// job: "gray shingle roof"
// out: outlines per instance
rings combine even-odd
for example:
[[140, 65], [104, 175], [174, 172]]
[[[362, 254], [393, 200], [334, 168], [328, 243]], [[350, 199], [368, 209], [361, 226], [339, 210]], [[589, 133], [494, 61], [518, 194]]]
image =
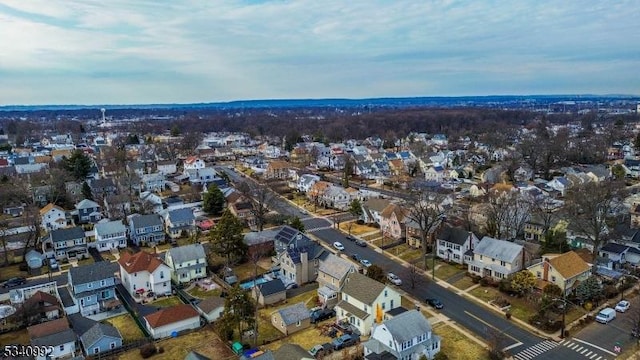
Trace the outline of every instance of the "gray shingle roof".
[[37, 346], [55, 346], [64, 344], [72, 342], [75, 342], [77, 338], [75, 332], [71, 329], [66, 329], [66, 330], [49, 335], [34, 339], [31, 339], [31, 344]]
[[193, 261], [199, 259], [206, 258], [203, 246], [200, 244], [189, 244], [191, 245], [186, 245], [169, 249], [169, 252], [173, 260], [173, 263], [176, 264], [183, 263], [189, 261]]
[[279, 310], [278, 311], [283, 321], [287, 326], [310, 318], [310, 314], [309, 309], [305, 306], [304, 302], [301, 302]]
[[212, 296], [210, 297], [205, 299], [201, 301], [196, 306], [206, 313], [208, 313], [212, 311], [221, 307], [224, 307], [225, 301], [225, 299], [221, 297], [217, 296]]
[[286, 291], [285, 287], [281, 279], [275, 279], [265, 283], [257, 285], [260, 292], [263, 296], [267, 296]]
[[79, 314], [73, 314], [68, 316], [72, 327], [74, 331], [79, 337], [84, 346], [85, 349], [89, 349], [104, 336], [122, 339], [122, 336], [116, 328], [110, 325], [101, 323], [97, 321], [87, 318]]
[[627, 246], [615, 243], [606, 243], [600, 250], [602, 251], [616, 254], [620, 254], [626, 251], [629, 247]]
[[210, 358], [203, 355], [195, 351], [191, 351], [185, 356], [184, 360], [210, 360]]
[[51, 231], [50, 234], [51, 240], [54, 242], [58, 242], [71, 240], [80, 239], [85, 237], [85, 233], [82, 227], [73, 227], [75, 228], [58, 229]]
[[366, 304], [371, 305], [374, 301], [386, 287], [385, 285], [364, 275], [357, 273], [358, 272], [349, 274], [342, 289], [342, 293], [346, 294]]
[[67, 287], [59, 287], [58, 290], [60, 297], [61, 300], [64, 307], [69, 307], [74, 305], [75, 304], [71, 296]]
[[428, 320], [418, 311], [414, 309], [415, 310], [410, 310], [395, 316], [391, 319], [384, 322], [384, 324], [396, 340], [400, 343], [407, 341], [421, 334], [431, 332], [432, 327]]
[[319, 271], [323, 272], [334, 278], [339, 279], [344, 278], [350, 270], [354, 268], [354, 265], [349, 261], [341, 258], [331, 253], [328, 257], [321, 262], [319, 267]]
[[462, 228], [454, 227], [450, 227], [448, 225], [438, 237], [438, 240], [442, 240], [459, 245], [464, 245], [471, 235], [470, 231], [467, 231]]
[[117, 263], [98, 262], [92, 264], [75, 267], [71, 267], [69, 271], [71, 282], [73, 286], [101, 280], [116, 276], [114, 274], [118, 271], [119, 267]]
[[342, 300], [336, 304], [336, 308], [340, 307], [338, 308], [344, 309], [347, 314], [350, 314], [360, 319], [365, 319], [367, 318], [371, 315], [362, 309], [358, 308], [344, 300]]
[[76, 209], [85, 209], [98, 208], [100, 207], [99, 204], [91, 200], [87, 199], [84, 199], [77, 204], [75, 206]]
[[126, 233], [126, 227], [120, 219], [115, 221], [111, 221], [103, 223], [96, 224], [94, 228], [96, 233], [102, 235], [124, 232]]
[[484, 236], [473, 251], [476, 254], [485, 256], [509, 263], [513, 262], [523, 249], [522, 246], [508, 241], [495, 239], [487, 236]]
[[141, 215], [132, 217], [131, 220], [133, 227], [137, 229], [142, 228], [154, 226], [162, 226], [163, 224], [162, 218], [157, 214], [149, 214], [145, 215]]
[[195, 217], [194, 218], [193, 211], [189, 208], [184, 208], [180, 209], [170, 210], [168, 213], [169, 220], [173, 223], [190, 222], [194, 221]]

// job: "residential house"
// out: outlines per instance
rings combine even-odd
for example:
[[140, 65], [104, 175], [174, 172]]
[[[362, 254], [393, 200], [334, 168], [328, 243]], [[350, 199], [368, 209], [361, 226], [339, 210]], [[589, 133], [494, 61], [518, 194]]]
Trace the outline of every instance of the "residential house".
[[165, 161], [158, 161], [157, 164], [157, 172], [164, 175], [168, 175], [172, 174], [177, 173], [177, 166], [175, 161], [167, 160]]
[[158, 213], [163, 210], [163, 201], [161, 197], [157, 194], [145, 191], [140, 193], [140, 203], [139, 205], [143, 208], [148, 209], [149, 212]]
[[547, 182], [546, 186], [552, 189], [553, 190], [558, 191], [563, 197], [569, 185], [569, 180], [565, 177], [557, 177], [552, 180], [548, 182]]
[[191, 244], [183, 246], [170, 248], [165, 255], [165, 262], [172, 269], [171, 276], [172, 280], [180, 283], [184, 283], [203, 278], [207, 276], [206, 269], [207, 263], [204, 248], [201, 244]]
[[59, 318], [62, 314], [62, 309], [57, 297], [51, 294], [51, 293], [38, 290], [31, 296], [25, 300], [19, 310], [22, 314], [22, 317], [27, 319], [27, 323], [39, 323], [43, 321], [51, 320]]
[[192, 185], [195, 184], [201, 184], [216, 183], [220, 188], [225, 181], [218, 177], [217, 173], [214, 168], [204, 168], [202, 169], [193, 169], [185, 170], [185, 174], [189, 176], [189, 181]]
[[189, 235], [195, 232], [195, 217], [191, 208], [180, 208], [180, 209], [167, 210], [164, 216], [165, 231], [172, 239], [176, 239], [182, 237], [184, 233]]
[[334, 185], [329, 187], [322, 193], [320, 203], [324, 206], [340, 210], [347, 210], [349, 206], [351, 201], [351, 197], [347, 191], [343, 187]]
[[183, 166], [185, 171], [186, 170], [196, 170], [203, 169], [207, 166], [206, 165], [205, 161], [199, 158], [194, 156], [191, 156], [186, 159], [185, 160]]
[[570, 251], [562, 254], [546, 254], [542, 256], [542, 261], [528, 267], [527, 270], [536, 276], [538, 280], [536, 287], [542, 291], [548, 284], [556, 284], [567, 296], [573, 291], [578, 284], [591, 276], [591, 269], [592, 265], [583, 260], [575, 251]]
[[468, 269], [470, 273], [483, 277], [488, 277], [498, 281], [506, 278], [510, 275], [523, 269], [524, 263], [524, 250], [523, 246], [504, 240], [500, 240], [484, 236], [473, 250], [473, 257], [468, 263]]
[[391, 204], [390, 200], [386, 199], [376, 198], [372, 198], [362, 202], [362, 212], [361, 219], [367, 224], [381, 224], [381, 214], [386, 207]]
[[165, 175], [161, 173], [154, 173], [150, 174], [145, 174], [141, 176], [140, 180], [143, 190], [151, 192], [159, 192], [163, 191], [165, 187], [166, 179]]
[[82, 227], [72, 227], [74, 228], [69, 228], [53, 230], [46, 235], [42, 240], [42, 252], [48, 257], [54, 256], [59, 260], [67, 260], [87, 258], [89, 257], [85, 233]]
[[397, 204], [391, 203], [380, 213], [380, 226], [383, 236], [397, 240], [406, 237], [405, 228], [405, 224], [407, 211]]
[[210, 296], [205, 299], [200, 301], [195, 305], [196, 309], [209, 323], [213, 322], [217, 320], [221, 317], [224, 310], [225, 303], [225, 299], [221, 297], [217, 296]]
[[349, 323], [357, 329], [361, 335], [369, 335], [374, 323], [380, 323], [384, 317], [385, 313], [393, 308], [401, 306], [401, 297], [399, 293], [392, 288], [357, 272], [348, 275], [343, 286], [341, 293], [341, 299], [337, 304], [335, 308], [338, 321], [345, 321]]
[[120, 301], [116, 298], [115, 289], [116, 282], [115, 277], [117, 266], [112, 263], [99, 262], [75, 267], [71, 267], [68, 273], [68, 286], [70, 293], [76, 304], [79, 304], [79, 312], [84, 316], [93, 315], [116, 308], [120, 306]]
[[[257, 229], [257, 220], [254, 214], [254, 206], [251, 201], [242, 196], [237, 197], [238, 193], [234, 191], [231, 196], [227, 197], [227, 206], [230, 212], [244, 223], [251, 229], [253, 230]], [[231, 200], [235, 198], [237, 200]]]
[[132, 242], [138, 246], [145, 245], [153, 247], [160, 243], [165, 242], [164, 224], [160, 215], [156, 214], [139, 215], [135, 214], [130, 219], [130, 230], [129, 235]]
[[287, 336], [307, 328], [311, 325], [309, 308], [308, 310], [303, 301], [295, 304], [278, 310], [272, 313], [271, 318], [271, 322], [273, 326]]
[[543, 220], [538, 216], [530, 216], [529, 220], [527, 220], [524, 226], [524, 236], [525, 240], [530, 241], [534, 241], [536, 242], [544, 240], [545, 232], [545, 225]]
[[70, 224], [67, 219], [65, 210], [58, 206], [50, 203], [42, 208], [39, 212], [41, 219], [41, 226], [44, 230], [48, 231], [65, 228]]
[[84, 199], [76, 204], [75, 207], [78, 213], [78, 219], [80, 224], [87, 223], [96, 223], [102, 219], [102, 215], [100, 212], [100, 204], [88, 199]]
[[300, 176], [297, 182], [297, 190], [304, 193], [308, 192], [310, 190], [314, 183], [320, 181], [320, 177], [316, 175], [310, 174], [305, 174]]
[[144, 317], [144, 323], [149, 332], [154, 339], [159, 339], [177, 335], [182, 331], [200, 328], [200, 316], [193, 306], [186, 304], [181, 304], [161, 309]]
[[95, 240], [93, 244], [99, 251], [108, 251], [119, 248], [124, 248], [127, 246], [126, 231], [127, 231], [126, 227], [121, 220], [114, 220], [116, 221], [111, 221], [99, 223], [94, 226]]
[[445, 180], [446, 176], [446, 171], [443, 166], [438, 165], [434, 165], [436, 166], [430, 167], [424, 171], [425, 179], [425, 180], [430, 181], [442, 182]]
[[629, 247], [627, 246], [611, 242], [604, 245], [599, 249], [598, 254], [599, 257], [606, 259], [611, 262], [614, 269], [620, 268], [626, 261], [626, 255], [629, 251]]
[[274, 279], [264, 283], [254, 286], [251, 291], [251, 295], [253, 299], [257, 301], [258, 304], [263, 306], [270, 305], [286, 300], [286, 289], [282, 280], [278, 279]]
[[338, 295], [342, 287], [347, 276], [356, 271], [356, 267], [352, 262], [330, 253], [328, 256], [321, 260], [318, 272], [317, 280], [318, 284], [318, 298], [324, 307], [331, 307], [337, 303]]
[[393, 317], [374, 327], [368, 341], [364, 343], [364, 351], [365, 359], [369, 360], [386, 359], [401, 359], [416, 360], [421, 358], [432, 359], [441, 350], [441, 338], [433, 333], [431, 325], [421, 312], [416, 310], [409, 310]]
[[107, 323], [103, 323], [85, 317], [79, 314], [73, 314], [68, 317], [73, 329], [77, 336], [86, 356], [96, 356], [122, 347], [123, 343], [123, 338], [117, 328]]
[[25, 206], [22, 205], [18, 206], [10, 206], [4, 207], [3, 212], [3, 214], [8, 215], [12, 217], [19, 217], [23, 215], [24, 211], [24, 207]]
[[302, 285], [316, 280], [318, 273], [320, 259], [329, 254], [323, 247], [304, 234], [295, 229], [284, 225], [276, 235], [274, 244], [276, 249], [276, 257], [275, 262], [281, 266], [282, 281], [286, 284], [293, 283]]
[[109, 195], [116, 195], [118, 190], [117, 187], [112, 178], [105, 178], [103, 179], [94, 179], [89, 182], [90, 187], [94, 198], [103, 198]]
[[268, 229], [261, 231], [256, 231], [248, 232], [244, 234], [244, 241], [248, 248], [247, 253], [248, 258], [254, 258], [255, 256], [262, 257], [266, 255], [270, 254], [274, 251], [275, 247], [274, 243], [276, 234], [281, 230], [279, 229]]
[[35, 360], [58, 359], [76, 356], [76, 335], [69, 325], [67, 318], [60, 318], [60, 319], [49, 321], [26, 328], [30, 338], [30, 345], [40, 347], [52, 347], [52, 352], [43, 356], [38, 352], [35, 357]]
[[265, 179], [273, 179], [284, 180], [288, 179], [289, 175], [289, 169], [293, 166], [289, 162], [281, 160], [271, 160], [268, 165], [266, 170], [264, 174]]
[[120, 277], [123, 285], [132, 296], [136, 294], [143, 294], [151, 291], [157, 296], [166, 295], [171, 294], [171, 268], [164, 263], [157, 254], [153, 254], [143, 251], [139, 251], [138, 253], [132, 254], [124, 250], [118, 260]]
[[446, 261], [462, 264], [466, 263], [465, 259], [465, 255], [468, 251], [472, 251], [478, 245], [479, 240], [473, 233], [462, 228], [446, 226], [436, 239], [437, 243], [437, 247], [436, 252], [438, 257]]
[[50, 282], [39, 283], [35, 284], [31, 283], [9, 290], [9, 299], [11, 304], [17, 307], [24, 303], [26, 301], [40, 291], [46, 293], [51, 294], [58, 297], [58, 289], [56, 281], [48, 281]]
[[321, 200], [324, 193], [329, 187], [333, 186], [334, 185], [330, 183], [325, 181], [316, 181], [311, 187], [307, 193], [307, 196], [311, 201], [317, 205], [319, 205]]

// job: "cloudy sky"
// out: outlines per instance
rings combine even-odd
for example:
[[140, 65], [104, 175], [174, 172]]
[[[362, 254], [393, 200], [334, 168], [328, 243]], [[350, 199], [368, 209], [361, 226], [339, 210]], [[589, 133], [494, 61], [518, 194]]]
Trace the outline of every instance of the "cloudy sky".
[[466, 1], [396, 0], [242, 0], [0, 0], [0, 104], [109, 104], [214, 102], [247, 99], [315, 98], [339, 97], [344, 98], [510, 94], [640, 94], [640, 3], [636, 0], [607, 1], [569, 0]]

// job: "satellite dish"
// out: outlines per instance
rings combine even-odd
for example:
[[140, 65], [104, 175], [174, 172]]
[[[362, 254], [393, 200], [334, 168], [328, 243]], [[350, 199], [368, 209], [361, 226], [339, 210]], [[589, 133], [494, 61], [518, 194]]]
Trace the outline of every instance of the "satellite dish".
[[302, 233], [298, 233], [296, 236], [297, 240], [301, 240], [303, 238]]

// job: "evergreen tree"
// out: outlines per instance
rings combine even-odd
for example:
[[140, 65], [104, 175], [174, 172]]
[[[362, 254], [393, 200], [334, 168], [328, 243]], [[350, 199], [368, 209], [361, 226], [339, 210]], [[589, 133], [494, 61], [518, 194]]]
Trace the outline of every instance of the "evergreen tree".
[[94, 200], [93, 197], [92, 191], [89, 185], [85, 180], [82, 185], [82, 193], [85, 199], [92, 200]]
[[81, 180], [85, 179], [88, 175], [90, 171], [93, 164], [92, 160], [80, 150], [75, 150], [69, 158], [63, 157], [62, 162], [62, 166], [73, 178], [77, 180]]
[[350, 214], [354, 216], [359, 218], [362, 214], [363, 212], [361, 202], [357, 199], [353, 199], [350, 204], [348, 210]]
[[589, 301], [598, 300], [602, 296], [602, 292], [603, 288], [601, 284], [598, 279], [594, 276], [590, 276], [589, 278], [579, 284], [576, 288], [576, 296], [580, 301], [585, 302]]
[[305, 226], [299, 217], [295, 216], [290, 220], [289, 225], [290, 226], [295, 229], [303, 233], [305, 232]]
[[513, 275], [510, 282], [511, 288], [514, 292], [522, 296], [528, 293], [533, 289], [536, 284], [536, 278], [531, 272], [527, 270], [523, 270], [518, 272]]
[[383, 269], [377, 265], [374, 264], [367, 268], [366, 272], [366, 276], [377, 281], [384, 283], [386, 278], [385, 273]]
[[255, 306], [248, 292], [236, 285], [230, 291], [225, 300], [225, 306], [220, 320], [218, 323], [218, 329], [223, 336], [228, 339], [233, 338], [234, 327], [237, 326], [239, 337], [242, 337], [243, 331], [246, 329], [254, 329], [256, 324], [255, 313]]
[[214, 184], [209, 184], [207, 191], [204, 195], [203, 200], [203, 209], [206, 213], [216, 215], [220, 215], [224, 209], [225, 201], [224, 195], [220, 189]]
[[242, 232], [244, 227], [242, 222], [228, 210], [225, 210], [221, 218], [216, 225], [211, 231], [210, 240], [210, 244], [211, 250], [217, 254], [226, 258], [228, 265], [233, 260], [241, 257], [246, 254], [247, 246], [244, 242], [244, 237]]

